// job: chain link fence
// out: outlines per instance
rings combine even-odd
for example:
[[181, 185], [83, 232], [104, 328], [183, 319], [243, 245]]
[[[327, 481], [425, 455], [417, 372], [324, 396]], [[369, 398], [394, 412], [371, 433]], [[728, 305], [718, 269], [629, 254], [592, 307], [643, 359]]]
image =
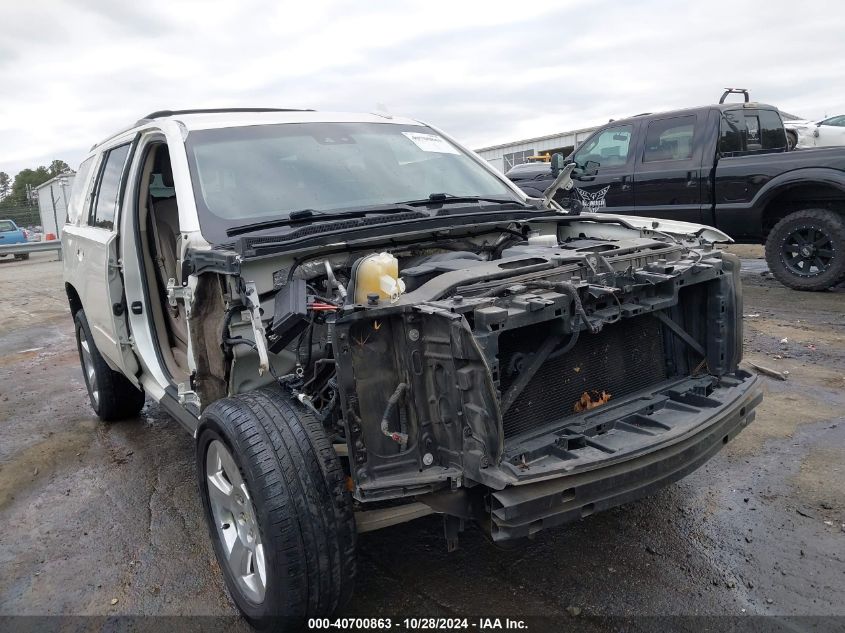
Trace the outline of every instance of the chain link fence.
[[41, 224], [41, 220], [38, 206], [26, 205], [18, 206], [0, 206], [0, 219], [11, 219], [19, 226], [25, 228], [33, 226], [37, 226]]

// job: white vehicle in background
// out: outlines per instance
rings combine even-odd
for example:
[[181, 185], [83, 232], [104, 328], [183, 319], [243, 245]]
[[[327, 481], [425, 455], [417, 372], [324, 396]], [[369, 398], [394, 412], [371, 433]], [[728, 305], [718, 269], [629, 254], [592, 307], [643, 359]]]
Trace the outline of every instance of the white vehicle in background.
[[839, 146], [845, 145], [845, 115], [837, 115], [817, 122], [805, 120], [784, 121], [788, 141], [789, 149], [800, 149], [816, 147]]

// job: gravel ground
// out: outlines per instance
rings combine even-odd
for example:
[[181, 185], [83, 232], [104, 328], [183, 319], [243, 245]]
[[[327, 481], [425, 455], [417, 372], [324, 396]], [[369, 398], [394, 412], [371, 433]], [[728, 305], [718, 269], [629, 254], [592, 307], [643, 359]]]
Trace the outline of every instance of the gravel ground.
[[[578, 619], [598, 631], [608, 627], [590, 616], [772, 614], [798, 616], [842, 616], [835, 622], [845, 626], [845, 411], [845, 292], [799, 293], [785, 289], [767, 275], [759, 247], [735, 247], [748, 265], [744, 276], [746, 360], [788, 374], [786, 382], [764, 377], [766, 395], [755, 422], [702, 469], [651, 497], [543, 534], [519, 550], [494, 549], [476, 529], [463, 533], [458, 552], [446, 553], [441, 523], [435, 516], [360, 537], [360, 574], [355, 597], [345, 615], [557, 616]], [[0, 261], [0, 550], [0, 615], [232, 615], [235, 609], [224, 588], [209, 541], [196, 488], [192, 438], [149, 401], [138, 420], [101, 425], [90, 412], [55, 254], [36, 254], [27, 262]], [[233, 617], [227, 628], [245, 628]]]

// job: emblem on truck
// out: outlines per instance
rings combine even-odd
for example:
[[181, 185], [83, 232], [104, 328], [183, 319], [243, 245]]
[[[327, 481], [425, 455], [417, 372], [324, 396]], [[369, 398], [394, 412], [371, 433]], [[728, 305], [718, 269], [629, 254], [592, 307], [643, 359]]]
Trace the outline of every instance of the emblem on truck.
[[577, 194], [581, 204], [584, 209], [593, 210], [601, 209], [606, 207], [605, 197], [609, 190], [610, 186], [609, 185], [595, 192], [590, 192], [577, 187], [574, 189]]

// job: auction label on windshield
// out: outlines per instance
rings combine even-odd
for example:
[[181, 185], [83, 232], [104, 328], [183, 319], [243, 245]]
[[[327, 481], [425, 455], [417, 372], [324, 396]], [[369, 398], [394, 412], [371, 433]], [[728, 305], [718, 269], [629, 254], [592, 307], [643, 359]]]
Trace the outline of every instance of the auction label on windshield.
[[421, 151], [429, 152], [455, 154], [461, 153], [447, 141], [438, 135], [429, 133], [409, 132], [403, 132], [401, 133], [414, 143]]

